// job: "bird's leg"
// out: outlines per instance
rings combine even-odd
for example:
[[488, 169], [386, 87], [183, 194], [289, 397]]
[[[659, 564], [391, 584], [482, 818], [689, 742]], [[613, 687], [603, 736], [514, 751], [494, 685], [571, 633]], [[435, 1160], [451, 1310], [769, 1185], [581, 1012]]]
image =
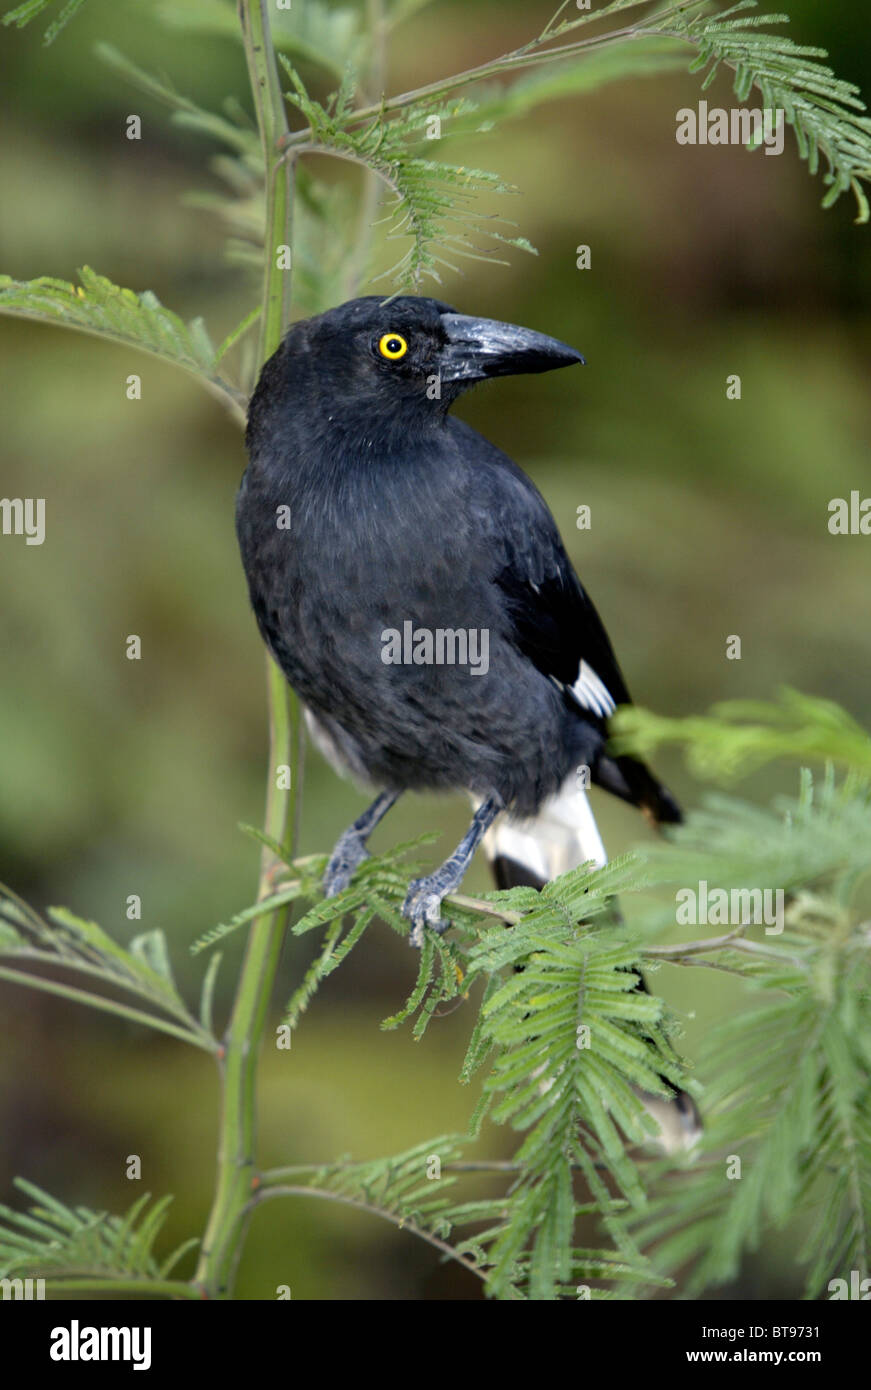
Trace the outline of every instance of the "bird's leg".
[[411, 882], [402, 910], [403, 915], [411, 922], [410, 944], [418, 948], [422, 947], [424, 928], [428, 925], [440, 933], [448, 929], [450, 922], [441, 920], [440, 911], [443, 898], [457, 888], [462, 880], [479, 843], [503, 807], [502, 799], [493, 796], [483, 802], [475, 813], [471, 826], [453, 854], [434, 873]]
[[398, 798], [399, 792], [383, 791], [370, 806], [340, 837], [333, 850], [324, 875], [323, 887], [326, 898], [334, 897], [348, 886], [357, 867], [368, 855], [365, 842], [374, 829]]

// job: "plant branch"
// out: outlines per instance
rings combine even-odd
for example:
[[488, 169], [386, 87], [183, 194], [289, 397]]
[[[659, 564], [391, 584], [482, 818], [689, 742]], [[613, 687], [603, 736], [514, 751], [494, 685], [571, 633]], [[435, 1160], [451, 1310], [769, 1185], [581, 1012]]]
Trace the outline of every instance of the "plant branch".
[[215, 1041], [205, 1032], [194, 1031], [194, 1024], [186, 1028], [154, 1015], [93, 993], [56, 981], [0, 966], [0, 978], [21, 985], [59, 996], [146, 1026], [186, 1041], [206, 1051], [214, 1052], [218, 1049]]
[[807, 963], [799, 958], [750, 940], [743, 936], [743, 927], [733, 932], [716, 938], [703, 939], [688, 943], [665, 946], [653, 946], [643, 948], [642, 954], [651, 957], [669, 960], [673, 963], [680, 963], [683, 958], [723, 949], [729, 949], [757, 956], [761, 956], [804, 969]]
[[282, 1196], [307, 1196], [336, 1202], [384, 1219], [403, 1231], [418, 1237], [447, 1257], [455, 1261], [482, 1280], [486, 1280], [486, 1273], [469, 1258], [461, 1254], [445, 1241], [398, 1213], [394, 1213], [367, 1202], [325, 1189], [311, 1187], [304, 1185], [277, 1185], [267, 1188], [261, 1188], [249, 1204], [252, 1208], [271, 1198]]
[[[112, 973], [108, 973], [106, 967], [92, 963], [79, 957], [59, 952], [52, 954], [46, 951], [34, 949], [16, 949], [7, 956], [0, 949], [0, 957], [17, 961], [33, 961], [50, 968], [57, 968], [98, 979], [114, 988], [123, 990], [169, 1014], [186, 1027], [199, 1027], [190, 1014], [183, 1000], [170, 998], [145, 989], [139, 981]], [[33, 974], [34, 987], [40, 987], [46, 977]]]
[[292, 278], [289, 269], [279, 269], [277, 262], [278, 247], [290, 245], [294, 187], [293, 160], [280, 157], [280, 147], [286, 143], [289, 134], [283, 95], [271, 35], [267, 0], [239, 0], [239, 14], [262, 148], [267, 192], [267, 210], [264, 242], [263, 293], [264, 310], [260, 323], [260, 345], [259, 358], [261, 365], [277, 349], [290, 318]]
[[84, 1277], [60, 1278], [53, 1280], [46, 1276], [46, 1288], [64, 1295], [71, 1291], [82, 1292], [106, 1292], [117, 1298], [126, 1294], [135, 1294], [139, 1297], [166, 1297], [202, 1301], [206, 1296], [203, 1290], [194, 1284], [178, 1280], [170, 1280], [126, 1278], [122, 1276], [117, 1278]]
[[[287, 1180], [310, 1173], [316, 1174], [328, 1170], [331, 1174], [355, 1169], [360, 1165], [351, 1160], [328, 1164], [318, 1163], [291, 1165], [266, 1170], [260, 1174], [258, 1191], [268, 1191], [274, 1188], [286, 1186]], [[442, 1173], [468, 1173], [511, 1174], [528, 1172], [528, 1165], [515, 1160], [494, 1160], [461, 1160], [442, 1163], [441, 1168]], [[637, 1161], [661, 1162], [658, 1154], [639, 1154]], [[576, 1163], [570, 1163], [571, 1171], [586, 1172], [586, 1166]], [[604, 1172], [610, 1171], [606, 1164], [594, 1163], [594, 1167]], [[311, 1190], [305, 1186], [304, 1191]]]
[[[349, 116], [347, 124], [352, 126], [378, 116], [386, 116], [406, 108], [424, 99], [440, 97], [467, 85], [501, 74], [565, 59], [630, 39], [655, 33], [654, 26], [700, 6], [705, 0], [684, 0], [663, 12], [607, 33], [541, 50], [543, 44], [553, 39], [556, 31], [546, 32], [522, 47], [453, 75], [357, 109]], [[305, 140], [308, 131], [302, 130], [288, 136], [282, 143], [282, 148], [286, 150]], [[574, 27], [586, 21], [578, 20], [565, 28]], [[649, 3], [649, 0], [637, 0], [637, 4]], [[599, 18], [591, 13], [588, 19]]]
[[[248, 1214], [253, 1175], [256, 1120], [256, 1070], [286, 923], [286, 908], [252, 924], [226, 1037], [222, 1069], [223, 1097], [216, 1187], [196, 1277], [211, 1296], [228, 1296]], [[288, 128], [270, 27], [268, 0], [239, 0], [239, 15], [263, 151], [267, 192], [267, 223], [264, 241], [264, 279], [259, 358], [261, 364], [277, 350], [290, 316], [291, 274], [278, 265], [278, 247], [291, 245], [294, 161], [279, 157], [279, 142], [286, 137]], [[279, 789], [275, 769], [284, 763], [290, 767], [300, 709], [278, 667], [268, 658], [269, 727], [270, 735], [265, 833], [293, 853], [294, 800], [299, 794], [298, 778], [291, 776], [292, 792]], [[270, 851], [263, 851], [258, 897], [267, 896], [275, 860]]]
[[497, 906], [493, 903], [479, 898], [460, 893], [451, 893], [445, 898], [445, 902], [501, 920], [512, 926], [520, 923], [526, 914]]

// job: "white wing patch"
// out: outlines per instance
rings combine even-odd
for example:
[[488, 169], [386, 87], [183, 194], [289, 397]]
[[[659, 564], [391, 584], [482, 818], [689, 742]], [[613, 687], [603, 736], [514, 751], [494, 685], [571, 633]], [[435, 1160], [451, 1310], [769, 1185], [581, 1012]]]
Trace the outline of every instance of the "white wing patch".
[[572, 694], [583, 707], [604, 718], [614, 713], [616, 709], [616, 704], [608, 689], [591, 666], [582, 660], [578, 678], [572, 688]]

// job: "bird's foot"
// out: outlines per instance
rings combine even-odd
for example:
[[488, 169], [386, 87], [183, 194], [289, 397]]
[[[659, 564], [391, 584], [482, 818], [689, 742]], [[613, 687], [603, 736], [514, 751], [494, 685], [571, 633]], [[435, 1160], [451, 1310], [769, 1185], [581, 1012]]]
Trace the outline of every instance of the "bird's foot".
[[442, 899], [456, 886], [441, 870], [429, 876], [414, 880], [410, 883], [401, 913], [412, 924], [408, 943], [419, 950], [423, 944], [425, 928], [428, 926], [438, 934], [443, 934], [451, 925], [451, 921], [440, 918]]
[[324, 874], [323, 889], [326, 898], [333, 898], [348, 887], [357, 868], [369, 855], [362, 837], [355, 829], [351, 828], [343, 833], [335, 845]]

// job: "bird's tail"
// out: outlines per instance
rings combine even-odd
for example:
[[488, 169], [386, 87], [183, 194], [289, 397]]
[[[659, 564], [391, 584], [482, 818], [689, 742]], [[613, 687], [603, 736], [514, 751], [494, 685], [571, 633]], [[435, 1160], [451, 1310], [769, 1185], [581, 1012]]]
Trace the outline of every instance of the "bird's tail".
[[539, 888], [552, 879], [588, 861], [603, 867], [607, 862], [607, 855], [586, 793], [569, 779], [558, 793], [545, 802], [536, 817], [529, 819], [513, 819], [500, 814], [482, 841], [498, 887], [502, 889], [523, 885]]
[[[498, 887], [504, 889], [524, 885], [539, 889], [555, 877], [590, 861], [601, 867], [607, 863], [607, 855], [586, 792], [576, 786], [572, 776], [557, 794], [545, 802], [537, 815], [530, 819], [511, 819], [505, 815], [499, 816], [482, 841]], [[693, 1098], [685, 1091], [674, 1091], [670, 1098], [637, 1091], [660, 1130], [659, 1143], [666, 1153], [689, 1151], [701, 1135], [701, 1119]], [[679, 807], [645, 768], [651, 795], [644, 798], [652, 819], [674, 822], [680, 819]], [[646, 990], [643, 979], [639, 978], [638, 988]], [[657, 817], [654, 807], [667, 813]]]

